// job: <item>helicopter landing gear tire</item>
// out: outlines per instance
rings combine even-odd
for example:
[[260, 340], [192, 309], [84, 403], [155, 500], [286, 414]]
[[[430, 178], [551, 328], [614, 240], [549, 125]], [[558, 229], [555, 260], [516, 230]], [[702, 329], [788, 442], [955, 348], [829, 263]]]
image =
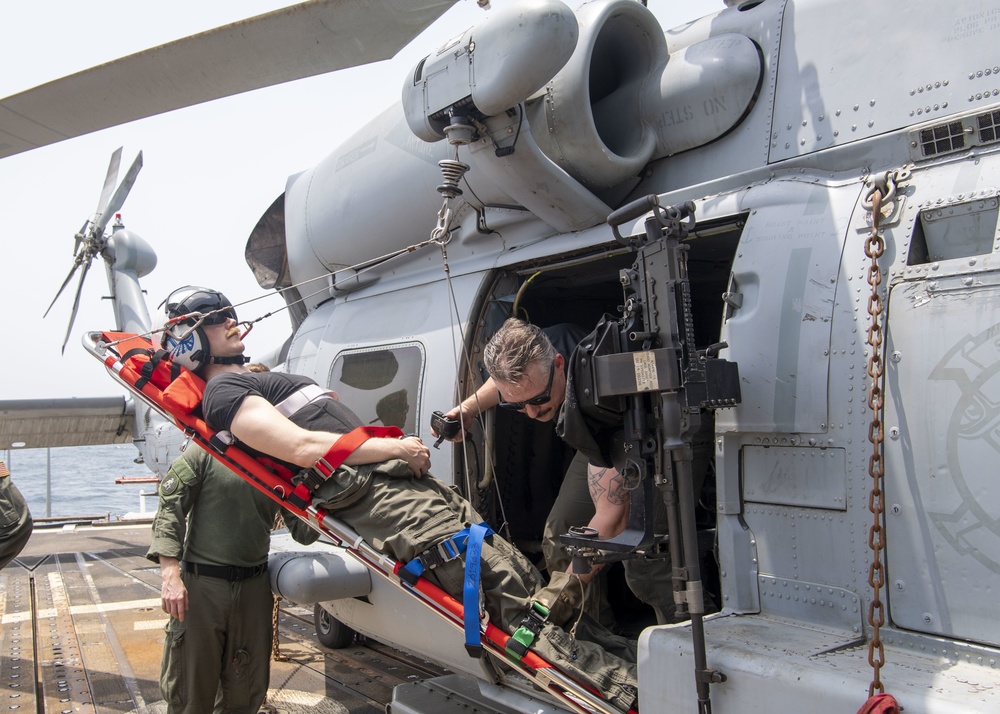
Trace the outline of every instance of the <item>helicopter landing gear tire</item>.
[[356, 632], [351, 628], [334, 617], [318, 603], [314, 607], [314, 621], [317, 638], [322, 645], [330, 649], [340, 649], [350, 646], [355, 640]]

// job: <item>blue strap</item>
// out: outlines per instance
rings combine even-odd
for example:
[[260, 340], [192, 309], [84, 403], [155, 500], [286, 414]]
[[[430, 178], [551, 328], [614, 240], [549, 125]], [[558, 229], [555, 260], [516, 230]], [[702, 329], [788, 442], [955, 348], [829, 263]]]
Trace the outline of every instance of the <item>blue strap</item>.
[[486, 536], [492, 533], [490, 527], [484, 523], [473, 524], [469, 531], [467, 542], [465, 565], [465, 575], [463, 593], [464, 625], [466, 640], [466, 648], [471, 656], [481, 656], [481, 639], [479, 615], [480, 572], [480, 559], [483, 542]]
[[463, 618], [466, 637], [466, 648], [471, 656], [481, 656], [481, 636], [479, 624], [480, 560], [484, 539], [494, 533], [486, 523], [480, 523], [460, 531], [451, 537], [431, 548], [409, 562], [398, 573], [404, 583], [414, 585], [426, 570], [465, 554], [465, 576], [463, 590]]
[[410, 577], [400, 574], [406, 581], [412, 584], [428, 569], [463, 554], [466, 550], [470, 529], [466, 528], [458, 532], [451, 537], [412, 560], [403, 567]]
[[413, 585], [422, 574], [425, 569], [423, 563], [418, 556], [406, 564], [400, 572], [400, 577], [408, 584]]

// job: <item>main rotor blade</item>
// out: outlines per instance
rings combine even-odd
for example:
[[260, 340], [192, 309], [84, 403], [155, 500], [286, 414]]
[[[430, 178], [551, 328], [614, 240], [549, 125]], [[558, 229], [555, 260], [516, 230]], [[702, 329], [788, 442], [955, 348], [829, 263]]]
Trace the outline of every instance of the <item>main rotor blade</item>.
[[109, 165], [105, 181], [96, 211], [96, 216], [103, 214], [109, 198], [114, 188], [117, 178], [123, 147], [119, 147], [112, 155]]
[[62, 292], [70, 281], [75, 272], [80, 265], [80, 261], [76, 260], [71, 269], [57, 292], [55, 296], [43, 315], [43, 319], [46, 317]]
[[63, 344], [62, 343], [61, 354], [64, 354], [66, 345], [68, 341], [79, 307], [81, 294], [87, 272], [89, 269], [91, 262], [89, 259], [83, 264], [83, 270], [80, 277], [72, 309], [71, 314]]
[[100, 239], [111, 216], [121, 208], [136, 179], [137, 175], [143, 164], [142, 155], [140, 151], [120, 184], [111, 199], [105, 210], [97, 218], [93, 234], [96, 239]]
[[455, 3], [457, 0], [370, 0], [364, 3], [347, 0], [312, 0], [173, 42], [50, 82], [0, 101], [0, 158], [141, 118], [277, 84], [390, 58]]

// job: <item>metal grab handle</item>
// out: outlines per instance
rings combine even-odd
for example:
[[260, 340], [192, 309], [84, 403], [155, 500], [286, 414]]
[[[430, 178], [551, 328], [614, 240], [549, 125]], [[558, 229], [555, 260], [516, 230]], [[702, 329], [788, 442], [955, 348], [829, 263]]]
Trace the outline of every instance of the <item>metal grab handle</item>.
[[656, 207], [660, 206], [658, 194], [651, 194], [636, 200], [614, 211], [608, 216], [607, 221], [608, 225], [615, 228], [628, 221], [638, 218]]

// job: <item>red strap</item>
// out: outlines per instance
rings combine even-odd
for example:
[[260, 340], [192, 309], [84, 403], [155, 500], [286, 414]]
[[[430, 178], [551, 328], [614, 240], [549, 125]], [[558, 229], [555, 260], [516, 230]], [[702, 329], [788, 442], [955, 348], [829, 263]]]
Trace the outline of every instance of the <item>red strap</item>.
[[863, 706], [859, 709], [858, 714], [899, 714], [901, 710], [895, 698], [891, 694], [880, 693], [869, 698]]
[[370, 438], [398, 438], [403, 436], [403, 432], [396, 426], [365, 426], [356, 428], [338, 439], [321, 459], [317, 461], [313, 468], [326, 479], [359, 447]]
[[294, 475], [292, 471], [277, 461], [264, 455], [256, 456], [257, 461], [273, 471], [286, 481], [290, 483]]

